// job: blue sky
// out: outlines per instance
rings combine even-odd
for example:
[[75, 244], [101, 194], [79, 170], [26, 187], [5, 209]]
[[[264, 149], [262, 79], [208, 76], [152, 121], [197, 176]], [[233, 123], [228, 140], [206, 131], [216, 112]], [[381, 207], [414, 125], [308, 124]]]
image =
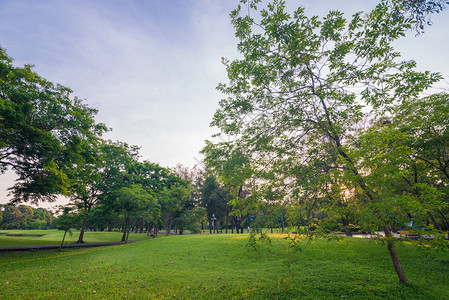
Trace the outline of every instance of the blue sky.
[[[142, 158], [166, 166], [173, 166], [179, 163], [192, 166], [201, 156], [197, 153], [213, 132], [208, 126], [222, 96], [214, 89], [218, 83], [226, 81], [225, 70], [221, 63], [221, 57], [237, 58], [234, 33], [228, 14], [238, 4], [238, 0], [128, 0], [124, 1], [106, 0], [0, 0], [0, 44], [14, 60], [16, 65], [34, 64], [36, 73], [54, 82], [60, 83], [73, 89], [75, 95], [85, 100], [91, 106], [99, 109], [97, 120], [105, 123], [114, 130], [104, 137], [141, 146]], [[397, 47], [403, 54], [404, 58], [415, 58], [419, 68], [449, 74], [449, 35], [449, 11], [445, 11], [439, 15], [433, 16], [434, 24], [425, 34], [417, 37], [413, 34], [397, 43]], [[328, 10], [338, 9], [348, 13], [373, 8], [378, 1], [344, 0], [305, 0], [301, 1], [287, 0], [288, 7], [304, 6], [309, 13], [323, 16]], [[1, 175], [0, 188], [0, 203], [5, 202], [5, 189], [13, 184], [13, 175]]]

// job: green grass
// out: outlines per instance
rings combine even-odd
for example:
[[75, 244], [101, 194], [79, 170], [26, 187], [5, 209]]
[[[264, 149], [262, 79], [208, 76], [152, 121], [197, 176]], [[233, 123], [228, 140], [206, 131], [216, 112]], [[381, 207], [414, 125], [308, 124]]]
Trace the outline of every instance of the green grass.
[[411, 285], [399, 284], [386, 248], [366, 239], [346, 238], [342, 241], [319, 240], [311, 244], [304, 243], [300, 252], [286, 252], [286, 240], [272, 236], [272, 247], [263, 246], [260, 253], [245, 247], [248, 235], [221, 235], [194, 235], [161, 237], [132, 244], [106, 247], [56, 250], [27, 253], [0, 253], [0, 299], [157, 299], [161, 298], [180, 299], [371, 299], [449, 299], [449, 257], [447, 253], [428, 251], [417, 251], [409, 244], [397, 248]]
[[[0, 230], [0, 246], [11, 246], [34, 245], [55, 244], [59, 244], [61, 243], [64, 232], [55, 229], [53, 230]], [[116, 242], [120, 241], [122, 237], [122, 233], [118, 232], [85, 232], [84, 240], [86, 243], [99, 242]], [[73, 235], [71, 236], [67, 233], [64, 243], [75, 243], [78, 239], [79, 235], [79, 231], [73, 230]], [[129, 237], [129, 241], [139, 241], [148, 239], [147, 234], [140, 234], [130, 233]]]

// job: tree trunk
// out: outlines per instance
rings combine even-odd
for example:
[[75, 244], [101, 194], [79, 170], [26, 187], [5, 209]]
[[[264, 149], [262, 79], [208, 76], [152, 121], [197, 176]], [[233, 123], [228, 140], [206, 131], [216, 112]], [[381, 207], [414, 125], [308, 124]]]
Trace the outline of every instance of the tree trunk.
[[169, 235], [170, 233], [171, 228], [170, 217], [168, 214], [165, 219], [165, 226], [168, 228], [165, 228], [165, 235]]
[[396, 251], [394, 243], [390, 240], [392, 236], [389, 226], [384, 226], [384, 229], [385, 235], [387, 239], [387, 247], [394, 266], [396, 272], [400, 282], [408, 284], [409, 283], [404, 270], [401, 264], [398, 256]]
[[129, 235], [130, 231], [128, 229], [126, 236], [125, 244], [129, 243], [128, 242]]
[[430, 211], [427, 211], [427, 213], [429, 217], [434, 225], [435, 229], [440, 230], [440, 226], [439, 225], [432, 214], [431, 213]]
[[128, 221], [129, 220], [125, 219], [123, 230], [123, 233], [121, 241], [124, 242], [126, 241], [126, 236], [128, 225]]
[[85, 243], [83, 239], [84, 237], [85, 230], [87, 222], [87, 215], [83, 221], [82, 227], [81, 228], [79, 237], [77, 242], [75, 243]]
[[446, 230], [449, 230], [449, 222], [447, 218], [445, 216], [443, 212], [440, 211], [442, 210], [437, 209], [443, 220], [445, 222]]
[[121, 241], [123, 242], [126, 241], [126, 234], [127, 230], [126, 232], [127, 228], [125, 226], [123, 233]]
[[345, 229], [345, 234], [346, 236], [350, 236], [352, 237], [353, 235], [351, 230], [349, 226], [349, 219], [344, 217], [341, 217], [343, 226]]
[[142, 233], [144, 232], [144, 220], [142, 219], [140, 219], [140, 223], [139, 226], [140, 224], [139, 232]]
[[226, 225], [225, 230], [226, 235], [228, 232], [228, 212], [226, 215], [226, 223], [225, 227]]
[[[349, 164], [350, 170], [354, 175], [357, 183], [367, 196], [372, 202], [376, 202], [374, 194], [368, 187], [365, 183], [362, 176], [359, 173], [350, 157], [344, 152], [340, 142], [339, 136], [333, 140], [336, 142], [338, 152], [346, 161]], [[408, 284], [408, 280], [403, 269], [396, 251], [394, 243], [391, 240], [392, 236], [391, 231], [388, 225], [383, 227], [384, 231], [387, 241], [387, 247], [399, 280], [402, 283]]]
[[285, 228], [284, 219], [284, 215], [283, 213], [281, 217], [282, 229], [282, 233], [284, 233]]
[[62, 241], [60, 247], [61, 250], [66, 236], [66, 234], [68, 230], [65, 230]]

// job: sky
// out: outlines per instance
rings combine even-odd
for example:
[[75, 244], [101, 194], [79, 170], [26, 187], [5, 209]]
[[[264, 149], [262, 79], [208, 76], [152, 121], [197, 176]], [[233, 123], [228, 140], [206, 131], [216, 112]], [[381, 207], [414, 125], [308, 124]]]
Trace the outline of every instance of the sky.
[[[141, 159], [158, 163], [165, 167], [173, 167], [179, 163], [191, 167], [202, 159], [199, 152], [208, 138], [216, 131], [208, 126], [222, 96], [215, 88], [221, 82], [226, 83], [226, 73], [221, 61], [222, 56], [231, 59], [238, 57], [234, 32], [228, 13], [238, 5], [238, 0], [33, 0], [0, 0], [0, 45], [14, 61], [16, 67], [31, 63], [37, 73], [48, 80], [72, 88], [74, 96], [84, 99], [87, 104], [99, 110], [96, 120], [104, 123], [113, 130], [103, 137], [140, 146]], [[422, 35], [416, 36], [412, 33], [394, 45], [403, 53], [404, 59], [415, 59], [420, 70], [437, 71], [449, 76], [449, 9], [431, 17], [435, 23]], [[307, 14], [323, 16], [330, 10], [338, 9], [348, 14], [363, 10], [367, 11], [374, 7], [378, 1], [372, 0], [286, 0], [287, 6], [293, 8], [304, 6]], [[8, 199], [6, 189], [14, 184], [14, 175], [10, 172], [0, 176], [0, 203], [6, 203]]]

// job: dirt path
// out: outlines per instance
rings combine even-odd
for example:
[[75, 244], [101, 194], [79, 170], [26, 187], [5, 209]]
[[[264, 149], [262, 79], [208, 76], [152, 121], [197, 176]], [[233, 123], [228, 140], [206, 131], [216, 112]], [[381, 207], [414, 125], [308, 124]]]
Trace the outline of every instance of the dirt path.
[[[52, 244], [48, 245], [30, 245], [16, 246], [12, 246], [0, 247], [0, 252], [7, 251], [31, 251], [47, 249], [56, 249], [60, 248], [60, 244]], [[101, 246], [116, 245], [125, 244], [125, 242], [101, 242], [97, 243], [93, 243], [73, 244], [65, 244], [61, 247], [66, 248], [89, 247], [96, 247]], [[138, 241], [136, 241], [128, 241], [128, 243], [134, 243]]]

